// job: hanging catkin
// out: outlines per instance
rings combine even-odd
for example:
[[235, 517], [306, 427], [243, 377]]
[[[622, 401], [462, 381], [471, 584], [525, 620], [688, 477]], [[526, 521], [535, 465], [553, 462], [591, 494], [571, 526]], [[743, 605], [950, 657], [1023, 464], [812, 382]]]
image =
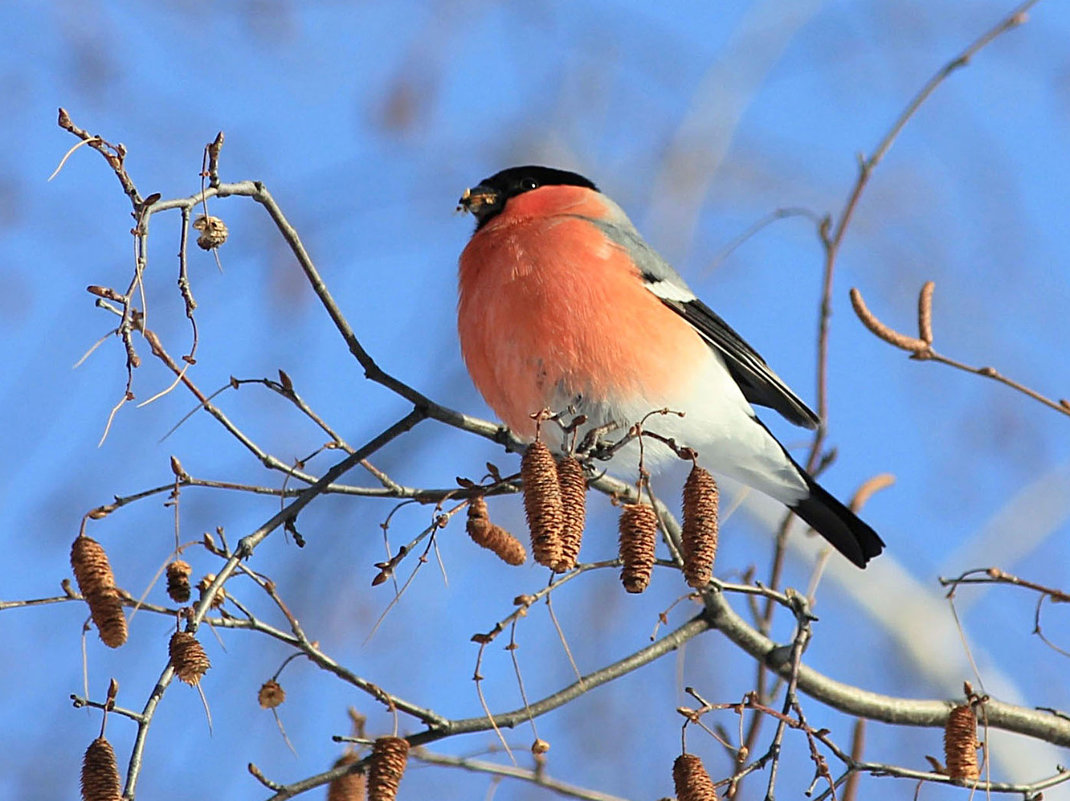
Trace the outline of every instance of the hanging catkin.
[[574, 457], [566, 456], [557, 461], [557, 473], [563, 507], [562, 554], [560, 559], [553, 569], [557, 572], [567, 572], [575, 567], [580, 549], [585, 526], [587, 482], [582, 464]]
[[683, 518], [681, 538], [684, 561], [684, 574], [688, 585], [694, 588], [704, 588], [712, 578], [712, 567], [716, 553], [718, 537], [718, 489], [713, 477], [707, 470], [695, 464], [690, 472], [684, 486], [683, 495]]
[[626, 504], [622, 509], [619, 520], [619, 555], [623, 564], [620, 576], [624, 587], [628, 593], [642, 593], [649, 584], [655, 559], [657, 524], [657, 517], [652, 507], [641, 504]]
[[562, 559], [562, 537], [564, 514], [555, 460], [545, 444], [537, 440], [525, 450], [522, 458], [521, 469], [525, 510], [530, 532], [533, 555], [536, 562], [553, 569]]
[[182, 560], [175, 560], [168, 564], [166, 570], [167, 590], [169, 597], [177, 603], [184, 604], [190, 600], [191, 594], [190, 578], [192, 571], [191, 564]]
[[961, 780], [972, 780], [978, 778], [979, 772], [977, 757], [978, 742], [977, 737], [977, 725], [975, 713], [970, 705], [955, 706], [950, 712], [945, 727], [944, 739], [945, 759], [947, 772], [950, 777]]
[[120, 801], [121, 795], [120, 780], [115, 753], [109, 741], [101, 735], [91, 743], [84, 755], [81, 777], [81, 790], [83, 801]]
[[406, 766], [409, 747], [408, 740], [394, 736], [385, 736], [375, 740], [369, 762], [367, 785], [368, 801], [395, 801], [398, 788]]
[[480, 495], [471, 499], [467, 512], [466, 530], [472, 540], [482, 547], [490, 550], [508, 564], [515, 566], [524, 564], [527, 555], [523, 544], [507, 531], [491, 522], [485, 498]]
[[700, 758], [691, 754], [682, 754], [676, 758], [673, 767], [673, 776], [676, 794], [678, 801], [716, 801], [717, 795], [711, 779]]
[[193, 634], [183, 631], [177, 631], [171, 637], [169, 644], [169, 655], [177, 677], [184, 682], [190, 685], [197, 685], [210, 666], [209, 658], [200, 643]]
[[101, 640], [109, 647], [117, 648], [127, 640], [127, 623], [123, 612], [121, 595], [115, 584], [114, 575], [104, 549], [98, 542], [81, 534], [73, 541], [70, 558], [71, 563], [79, 589], [90, 609], [91, 615]]
[[[363, 772], [355, 771], [345, 774], [332, 780], [328, 786], [327, 801], [364, 801], [366, 780]], [[359, 754], [353, 750], [342, 755], [334, 764], [334, 768], [346, 766], [360, 761]]]

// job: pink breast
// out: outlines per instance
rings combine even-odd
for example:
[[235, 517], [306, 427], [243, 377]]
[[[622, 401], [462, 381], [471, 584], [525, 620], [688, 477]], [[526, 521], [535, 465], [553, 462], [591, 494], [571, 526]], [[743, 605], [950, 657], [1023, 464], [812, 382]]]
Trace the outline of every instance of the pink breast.
[[656, 407], [687, 391], [693, 359], [709, 358], [707, 347], [689, 326], [646, 289], [626, 253], [585, 220], [561, 216], [546, 218], [496, 219], [473, 237], [461, 257], [459, 331], [463, 356], [476, 386], [500, 418], [519, 434], [533, 436], [534, 426], [530, 416], [564, 397], [579, 395], [596, 402], [636, 397]]

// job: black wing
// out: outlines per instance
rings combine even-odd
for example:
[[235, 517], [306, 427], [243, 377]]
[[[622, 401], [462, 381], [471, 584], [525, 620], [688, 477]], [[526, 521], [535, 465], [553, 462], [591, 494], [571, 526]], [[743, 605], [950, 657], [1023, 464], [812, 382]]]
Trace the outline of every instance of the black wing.
[[793, 423], [811, 429], [819, 427], [819, 418], [768, 366], [762, 358], [719, 316], [697, 298], [682, 279], [642, 238], [621, 211], [619, 219], [607, 220], [575, 215], [595, 226], [611, 240], [624, 249], [637, 268], [648, 289], [664, 303], [683, 317], [704, 339], [709, 345], [723, 355], [728, 370], [750, 403], [772, 408]]
[[791, 422], [809, 429], [816, 429], [820, 422], [817, 416], [768, 366], [761, 356], [742, 339], [723, 319], [698, 299], [684, 301], [661, 298], [664, 303], [683, 317], [713, 347], [723, 355], [730, 374], [740, 387], [746, 399], [751, 403], [774, 409]]

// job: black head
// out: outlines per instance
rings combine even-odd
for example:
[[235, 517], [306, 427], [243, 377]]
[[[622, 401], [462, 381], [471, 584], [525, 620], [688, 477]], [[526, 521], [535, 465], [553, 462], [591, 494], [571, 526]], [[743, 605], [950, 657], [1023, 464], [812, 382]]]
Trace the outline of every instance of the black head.
[[595, 184], [577, 173], [541, 166], [529, 165], [505, 169], [482, 181], [476, 187], [466, 190], [460, 199], [458, 209], [472, 213], [477, 218], [477, 230], [503, 210], [508, 200], [516, 196], [543, 186], [578, 186], [598, 191]]

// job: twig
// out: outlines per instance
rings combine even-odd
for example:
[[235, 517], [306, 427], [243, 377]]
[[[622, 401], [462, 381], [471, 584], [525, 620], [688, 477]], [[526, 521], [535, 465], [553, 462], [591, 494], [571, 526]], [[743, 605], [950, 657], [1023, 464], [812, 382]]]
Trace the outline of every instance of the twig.
[[[221, 589], [223, 584], [238, 566], [240, 560], [249, 557], [260, 542], [286, 521], [294, 517], [336, 479], [367, 457], [426, 418], [422, 411], [415, 409], [403, 418], [326, 472], [323, 477], [290, 502], [287, 506], [251, 533], [242, 538], [234, 555], [226, 561], [189, 616], [187, 631], [193, 633], [206, 616], [212, 601]], [[174, 675], [170, 662], [164, 669], [142, 711], [144, 719], [138, 726], [128, 768], [124, 797], [134, 799], [137, 780], [141, 772], [143, 755], [147, 734], [156, 709]]]
[[543, 771], [498, 764], [484, 760], [433, 753], [421, 748], [410, 751], [410, 757], [428, 764], [455, 767], [474, 772], [522, 780], [545, 788], [563, 796], [593, 801], [627, 801], [620, 797], [598, 791], [580, 787], [547, 777]]
[[1056, 401], [1006, 377], [990, 366], [972, 367], [938, 353], [932, 346], [931, 306], [933, 282], [929, 281], [923, 287], [919, 296], [919, 322], [920, 336], [916, 338], [903, 334], [880, 321], [867, 307], [859, 290], [853, 287], [850, 292], [851, 301], [856, 313], [865, 326], [880, 339], [911, 354], [911, 358], [920, 361], [934, 361], [973, 374], [993, 379], [1065, 415], [1070, 416], [1070, 401], [1063, 399]]
[[811, 616], [807, 600], [802, 596], [792, 594], [796, 619], [796, 634], [792, 643], [790, 658], [790, 676], [781, 712], [785, 718], [780, 719], [769, 751], [771, 755], [770, 772], [766, 795], [767, 801], [775, 801], [775, 782], [778, 769], [781, 744], [786, 725], [786, 716], [796, 704], [796, 691], [798, 684], [802, 653], [811, 636]]

